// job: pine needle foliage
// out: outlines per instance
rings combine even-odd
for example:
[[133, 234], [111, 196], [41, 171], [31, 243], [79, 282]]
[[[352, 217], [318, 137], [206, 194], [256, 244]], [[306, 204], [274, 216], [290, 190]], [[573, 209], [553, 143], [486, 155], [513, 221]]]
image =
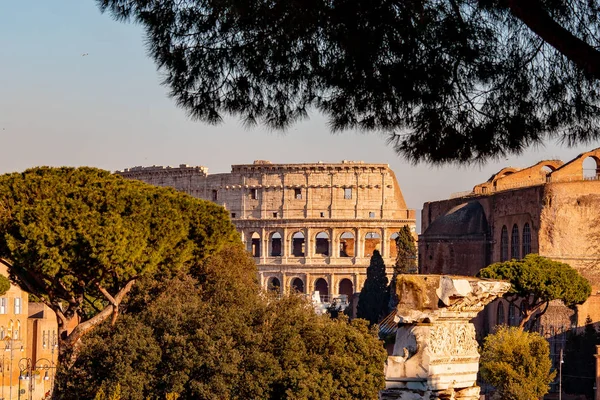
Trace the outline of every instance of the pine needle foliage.
[[174, 100], [194, 118], [213, 124], [223, 121], [225, 115], [236, 115], [247, 125], [262, 124], [273, 129], [285, 129], [315, 110], [327, 116], [332, 131], [353, 129], [388, 133], [390, 146], [412, 161], [472, 163], [519, 153], [529, 146], [554, 138], [570, 145], [587, 143], [600, 137], [600, 46], [599, 1], [535, 0], [522, 1], [468, 0], [384, 1], [315, 0], [308, 2], [284, 0], [189, 0], [171, 1], [125, 0], [96, 0], [101, 10], [117, 19], [137, 23], [145, 29], [148, 52], [165, 76], [164, 82]]
[[[566, 263], [558, 262], [536, 254], [528, 254], [523, 260], [514, 260], [493, 264], [481, 270], [478, 275], [483, 278], [506, 280], [511, 283], [511, 288], [504, 296], [515, 308], [520, 310], [521, 321], [519, 327], [523, 329], [531, 319], [538, 319], [544, 314], [551, 300], [560, 300], [569, 308], [586, 301], [591, 293], [591, 284], [573, 268]], [[535, 323], [528, 323], [532, 327]]]

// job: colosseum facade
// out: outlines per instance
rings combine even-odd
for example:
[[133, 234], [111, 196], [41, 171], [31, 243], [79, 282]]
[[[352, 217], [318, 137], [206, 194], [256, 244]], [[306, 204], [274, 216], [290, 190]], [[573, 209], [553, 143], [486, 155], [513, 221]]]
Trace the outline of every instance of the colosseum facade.
[[116, 172], [126, 178], [140, 180], [157, 186], [169, 186], [199, 198], [214, 201], [227, 209], [245, 244], [257, 263], [260, 282], [264, 288], [276, 288], [286, 294], [293, 290], [306, 293], [318, 290], [325, 302], [329, 297], [345, 294], [350, 297], [361, 289], [366, 278], [366, 270], [374, 248], [380, 251], [388, 267], [394, 264], [396, 252], [395, 235], [403, 225], [408, 225], [415, 231], [415, 211], [408, 209], [394, 173], [387, 164], [369, 164], [362, 162], [343, 161], [339, 163], [275, 164], [260, 159], [252, 164], [233, 165], [230, 173], [209, 174], [207, 167], [182, 165], [178, 167], [135, 167]]

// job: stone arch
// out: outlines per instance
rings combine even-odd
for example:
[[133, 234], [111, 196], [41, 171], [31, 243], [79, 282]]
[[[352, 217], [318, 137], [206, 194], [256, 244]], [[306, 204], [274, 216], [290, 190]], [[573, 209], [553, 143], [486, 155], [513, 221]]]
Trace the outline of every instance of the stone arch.
[[364, 257], [370, 257], [373, 255], [373, 251], [376, 250], [381, 251], [381, 236], [378, 232], [370, 231], [365, 234], [364, 245]]
[[399, 232], [394, 232], [390, 237], [389, 243], [390, 255], [391, 258], [396, 259], [398, 252], [397, 246], [396, 244], [396, 240], [399, 236]]
[[329, 285], [326, 279], [324, 278], [318, 278], [315, 282], [314, 286], [314, 290], [319, 292], [320, 297], [322, 302], [325, 302], [329, 300]]
[[506, 225], [503, 225], [502, 228], [501, 232], [500, 249], [500, 261], [503, 262], [508, 260], [508, 233]]
[[279, 293], [281, 293], [281, 281], [276, 277], [272, 276], [267, 279], [267, 290], [272, 291]]
[[329, 234], [325, 231], [321, 231], [315, 235], [315, 255], [329, 256], [330, 238]]
[[290, 285], [291, 292], [294, 293], [304, 293], [305, 291], [305, 286], [304, 282], [301, 278], [297, 277], [294, 277], [296, 278], [292, 278]]
[[304, 232], [300, 231], [295, 231], [291, 236], [291, 255], [294, 257], [305, 257], [305, 248], [306, 244]]
[[350, 279], [346, 278], [340, 280], [339, 284], [339, 288], [338, 292], [340, 295], [344, 295], [348, 296], [348, 301], [350, 301], [351, 300], [354, 293], [354, 287], [353, 283]]
[[582, 162], [582, 169], [583, 179], [590, 180], [598, 179], [600, 176], [600, 159], [594, 155], [587, 156]]
[[249, 250], [253, 257], [260, 257], [261, 255], [261, 238], [259, 233], [255, 231], [253, 231], [249, 236]]
[[270, 252], [270, 256], [273, 257], [278, 257], [282, 256], [283, 243], [282, 236], [280, 232], [276, 231], [271, 234], [269, 240]]
[[345, 231], [340, 235], [339, 240], [340, 245], [339, 250], [339, 257], [355, 257], [355, 245], [356, 241], [354, 233], [349, 231]]
[[511, 237], [511, 259], [520, 259], [520, 244], [519, 229], [517, 225], [518, 224], [514, 224], [512, 228]]

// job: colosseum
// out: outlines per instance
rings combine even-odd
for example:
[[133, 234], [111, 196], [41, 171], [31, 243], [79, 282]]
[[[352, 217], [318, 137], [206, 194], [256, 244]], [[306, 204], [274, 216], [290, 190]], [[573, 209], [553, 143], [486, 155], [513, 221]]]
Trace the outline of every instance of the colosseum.
[[116, 172], [126, 178], [140, 180], [157, 186], [169, 186], [199, 198], [213, 201], [226, 208], [258, 266], [259, 279], [263, 287], [288, 293], [293, 290], [305, 293], [319, 291], [323, 301], [339, 295], [352, 295], [360, 291], [366, 278], [366, 270], [374, 248], [380, 251], [387, 266], [393, 265], [396, 255], [395, 238], [400, 228], [406, 224], [415, 232], [415, 211], [408, 209], [394, 173], [387, 164], [369, 164], [362, 162], [343, 161], [339, 163], [276, 164], [260, 159], [252, 164], [232, 165], [230, 173], [209, 174], [207, 167], [182, 165], [178, 167], [135, 167]]

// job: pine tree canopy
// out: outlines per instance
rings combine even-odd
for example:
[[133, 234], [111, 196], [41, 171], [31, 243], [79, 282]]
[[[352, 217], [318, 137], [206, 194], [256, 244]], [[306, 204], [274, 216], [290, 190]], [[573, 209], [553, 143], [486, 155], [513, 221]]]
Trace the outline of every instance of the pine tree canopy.
[[559, 139], [571, 146], [600, 137], [599, 81], [600, 71], [599, 1], [535, 0], [448, 0], [395, 1], [383, 0], [242, 1], [238, 0], [96, 0], [101, 10], [116, 18], [141, 24], [145, 30], [149, 53], [165, 76], [164, 82], [174, 100], [194, 118], [210, 123], [222, 122], [224, 114], [239, 116], [249, 126], [258, 123], [281, 130], [308, 116], [309, 111], [317, 110], [328, 117], [332, 131], [351, 129], [385, 132], [393, 149], [413, 161], [468, 163], [521, 152], [524, 148], [550, 138]]
[[478, 275], [483, 278], [506, 280], [511, 283], [511, 289], [503, 296], [513, 303], [521, 298], [520, 310], [522, 319], [520, 325], [522, 329], [533, 315], [537, 318], [546, 311], [550, 301], [555, 300], [560, 300], [569, 307], [585, 302], [591, 293], [591, 284], [573, 268], [567, 264], [556, 261], [534, 254], [528, 254], [523, 260], [514, 260], [493, 264], [481, 270]]
[[[103, 170], [91, 168], [52, 168], [43, 167], [0, 176], [0, 245], [0, 257], [8, 261], [10, 277], [25, 290], [37, 297], [56, 313], [59, 327], [59, 355], [76, 344], [83, 335], [99, 323], [109, 318], [116, 319], [121, 301], [140, 277], [151, 274], [169, 275], [193, 265], [236, 238], [237, 234], [224, 209], [213, 203], [196, 199], [171, 189], [159, 188], [136, 181], [127, 180]], [[67, 329], [74, 317], [79, 323], [67, 336]]]

